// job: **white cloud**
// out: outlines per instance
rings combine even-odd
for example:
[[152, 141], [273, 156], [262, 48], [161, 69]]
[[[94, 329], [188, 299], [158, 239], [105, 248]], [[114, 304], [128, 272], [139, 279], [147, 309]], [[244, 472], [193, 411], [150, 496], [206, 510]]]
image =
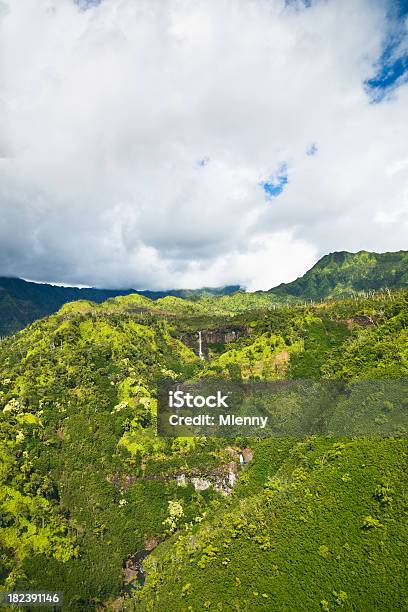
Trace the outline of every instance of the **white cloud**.
[[[408, 86], [404, 85], [389, 99], [372, 106], [363, 86], [379, 56], [384, 35], [386, 3], [367, 0], [317, 1], [311, 9], [297, 11], [285, 7], [285, 1], [245, 0], [107, 0], [87, 11], [80, 11], [71, 0], [1, 0], [0, 17], [0, 273], [68, 283], [161, 288], [240, 283], [252, 289], [267, 288], [304, 272], [320, 254], [335, 250], [395, 250], [406, 247], [406, 226], [401, 222], [407, 202], [408, 177], [406, 161]], [[266, 199], [259, 182], [268, 179], [286, 161], [289, 183], [278, 198]], [[315, 156], [306, 155], [313, 142], [318, 147]]]

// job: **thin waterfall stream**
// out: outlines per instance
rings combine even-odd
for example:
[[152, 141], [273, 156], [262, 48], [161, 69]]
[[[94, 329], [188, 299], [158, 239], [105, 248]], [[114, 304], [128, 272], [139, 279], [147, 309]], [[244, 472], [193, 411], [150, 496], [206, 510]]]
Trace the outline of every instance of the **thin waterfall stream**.
[[202, 333], [200, 330], [198, 333], [198, 354], [200, 358], [200, 359], [204, 360], [204, 355], [202, 351]]

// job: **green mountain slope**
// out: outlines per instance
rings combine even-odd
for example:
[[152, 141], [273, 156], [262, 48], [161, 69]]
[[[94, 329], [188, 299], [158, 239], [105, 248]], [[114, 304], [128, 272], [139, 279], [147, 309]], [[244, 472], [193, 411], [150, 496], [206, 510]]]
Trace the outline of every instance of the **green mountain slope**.
[[402, 251], [391, 253], [373, 253], [365, 251], [354, 253], [344, 251], [332, 253], [323, 257], [303, 276], [290, 283], [280, 285], [270, 290], [273, 295], [282, 297], [289, 296], [302, 299], [325, 299], [345, 296], [357, 293], [383, 289], [403, 288], [408, 286], [408, 251]]
[[[153, 318], [149, 313], [127, 314], [120, 307], [106, 314], [87, 301], [64, 305], [59, 313], [36, 323], [0, 344], [0, 505], [2, 518], [0, 533], [1, 555], [0, 576], [5, 586], [30, 588], [40, 584], [52, 591], [58, 583], [64, 589], [68, 610], [94, 610], [96, 605], [121, 589], [123, 559], [144, 547], [150, 537], [163, 538], [169, 501], [181, 496], [186, 517], [197, 514], [206, 498], [195, 499], [193, 487], [178, 492], [175, 481], [147, 480], [144, 476], [155, 472], [155, 461], [186, 461], [176, 446], [154, 437], [156, 404], [155, 381], [189, 376], [199, 360], [188, 348], [170, 334], [171, 329], [165, 320]], [[200, 465], [217, 461], [217, 444], [202, 444], [194, 456]]]
[[406, 607], [406, 576], [404, 548], [408, 535], [404, 486], [406, 482], [406, 440], [356, 439], [339, 441], [328, 437], [293, 443], [288, 453], [288, 441], [265, 441], [254, 444], [255, 461], [245, 471], [231, 496], [199, 524], [186, 530], [166, 546], [158, 547], [146, 562], [147, 583], [128, 606], [132, 610], [242, 610], [276, 610], [288, 612], [319, 610], [350, 610], [391, 611]]
[[[229, 379], [322, 378], [406, 377], [408, 372], [407, 290], [359, 298], [306, 306], [281, 306], [273, 310], [249, 310], [237, 316], [209, 303], [168, 297], [154, 302], [140, 295], [120, 296], [97, 305], [86, 300], [65, 304], [57, 313], [39, 321], [0, 343], [0, 589], [64, 590], [64, 610], [128, 609], [181, 611], [210, 609], [334, 610], [338, 608], [372, 610], [404, 609], [406, 557], [406, 468], [407, 439], [354, 439], [313, 438], [305, 441], [268, 439], [161, 438], [156, 435], [157, 383], [193, 379], [212, 374]], [[209, 343], [207, 360], [202, 360], [180, 339], [199, 330], [225, 330], [236, 324], [247, 331], [234, 340], [220, 331], [215, 343]], [[255, 459], [241, 472], [233, 492], [225, 496], [225, 479], [243, 447], [250, 446]], [[145, 560], [146, 582], [142, 589], [136, 571], [125, 567], [134, 554], [155, 549]], [[206, 490], [196, 490], [191, 478], [212, 482]], [[384, 419], [391, 407], [385, 403]]]
[[[126, 610], [268, 610], [297, 611], [350, 609], [376, 611], [405, 609], [408, 602], [405, 543], [408, 535], [406, 477], [408, 446], [405, 430], [401, 439], [312, 437], [306, 440], [251, 440], [254, 459], [243, 472], [233, 493], [197, 525], [192, 525], [155, 550], [145, 564], [148, 579], [142, 590], [134, 595]], [[351, 380], [408, 377], [408, 293], [400, 292], [386, 301], [378, 296], [359, 305], [355, 300], [333, 302], [325, 307], [285, 309], [255, 323], [255, 337], [246, 338], [207, 365], [209, 369], [222, 368], [221, 374], [240, 377], [255, 371], [261, 378], [275, 376], [274, 370], [268, 367], [284, 349], [290, 354], [285, 375], [344, 377]], [[388, 404], [385, 396], [383, 415], [386, 419]], [[349, 333], [339, 333], [342, 324]], [[290, 353], [299, 340], [303, 343]]]
[[30, 282], [15, 278], [0, 277], [0, 337], [17, 331], [37, 319], [55, 312], [65, 303], [77, 300], [91, 300], [97, 303], [116, 296], [131, 293], [132, 291], [122, 291], [87, 288], [65, 287]]

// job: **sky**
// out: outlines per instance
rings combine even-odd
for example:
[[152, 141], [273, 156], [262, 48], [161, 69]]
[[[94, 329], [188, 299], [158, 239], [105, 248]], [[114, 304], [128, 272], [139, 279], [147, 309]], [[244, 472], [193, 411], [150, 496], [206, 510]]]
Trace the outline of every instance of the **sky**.
[[326, 253], [342, 250], [394, 251], [408, 248], [408, 0], [0, 0], [0, 275], [22, 277], [39, 281], [115, 288], [160, 289], [238, 284], [250, 290], [267, 289], [300, 276]]

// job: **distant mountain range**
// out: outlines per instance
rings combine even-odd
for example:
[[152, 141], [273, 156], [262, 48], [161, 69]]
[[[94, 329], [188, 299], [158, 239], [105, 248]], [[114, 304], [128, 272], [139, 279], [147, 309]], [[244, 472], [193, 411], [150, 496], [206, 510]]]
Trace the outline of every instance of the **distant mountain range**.
[[153, 300], [168, 296], [178, 297], [185, 299], [195, 299], [204, 295], [226, 295], [237, 291], [241, 288], [237, 285], [215, 288], [203, 288], [195, 290], [139, 291], [132, 289], [120, 289], [116, 290], [89, 288], [63, 287], [49, 284], [36, 283], [17, 278], [0, 277], [0, 337], [14, 333], [34, 321], [55, 312], [65, 303], [80, 300], [89, 300], [97, 303], [101, 303], [108, 299], [136, 293]]
[[[327, 299], [346, 296], [355, 293], [386, 288], [390, 289], [408, 287], [408, 251], [385, 253], [376, 253], [364, 251], [353, 253], [343, 251], [329, 254], [320, 259], [314, 266], [301, 277], [290, 283], [284, 283], [266, 292], [257, 293], [276, 297], [278, 302], [287, 297], [292, 300]], [[80, 300], [89, 300], [100, 303], [110, 298], [136, 293], [153, 300], [169, 296], [185, 299], [196, 300], [202, 297], [216, 297], [234, 294], [241, 288], [237, 285], [214, 288], [205, 287], [197, 290], [139, 291], [132, 289], [121, 289], [115, 290], [88, 288], [62, 287], [48, 284], [33, 283], [18, 278], [0, 277], [0, 336], [8, 335], [21, 329], [35, 320], [55, 312], [65, 303]]]

